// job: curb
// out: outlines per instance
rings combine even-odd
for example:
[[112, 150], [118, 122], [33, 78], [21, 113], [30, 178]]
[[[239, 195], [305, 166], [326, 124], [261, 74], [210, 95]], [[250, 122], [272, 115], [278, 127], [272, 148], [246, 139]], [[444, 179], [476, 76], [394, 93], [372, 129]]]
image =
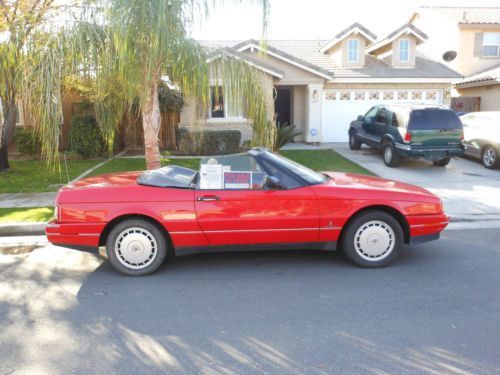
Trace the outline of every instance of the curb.
[[6, 223], [0, 224], [0, 237], [25, 236], [41, 235], [45, 235], [46, 222], [20, 222], [18, 223]]

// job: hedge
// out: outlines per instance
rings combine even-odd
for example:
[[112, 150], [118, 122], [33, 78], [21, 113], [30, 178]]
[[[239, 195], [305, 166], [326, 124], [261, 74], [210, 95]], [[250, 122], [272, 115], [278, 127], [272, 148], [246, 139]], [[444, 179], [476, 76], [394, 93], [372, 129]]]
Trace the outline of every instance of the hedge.
[[192, 155], [207, 155], [231, 153], [240, 151], [241, 137], [241, 132], [238, 130], [202, 130], [190, 131], [184, 128], [178, 128], [176, 136], [179, 152]]
[[35, 155], [39, 155], [41, 151], [41, 142], [36, 133], [35, 132], [34, 128], [30, 127], [24, 128], [20, 127], [15, 129], [13, 140], [15, 145], [18, 152], [22, 154], [34, 156]]
[[105, 142], [96, 121], [94, 117], [90, 116], [74, 116], [71, 121], [70, 136], [70, 149], [85, 158], [100, 156], [105, 151]]

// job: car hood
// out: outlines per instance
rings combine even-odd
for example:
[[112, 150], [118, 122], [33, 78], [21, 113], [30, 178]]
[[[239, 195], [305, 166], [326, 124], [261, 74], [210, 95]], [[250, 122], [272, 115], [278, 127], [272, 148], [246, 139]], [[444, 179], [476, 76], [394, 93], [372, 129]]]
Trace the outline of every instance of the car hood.
[[354, 174], [333, 172], [323, 172], [331, 178], [326, 185], [330, 187], [345, 188], [352, 190], [358, 189], [361, 191], [373, 192], [374, 191], [379, 191], [391, 194], [391, 198], [395, 198], [399, 194], [434, 198], [439, 201], [439, 198], [424, 188], [401, 182], [377, 177]]

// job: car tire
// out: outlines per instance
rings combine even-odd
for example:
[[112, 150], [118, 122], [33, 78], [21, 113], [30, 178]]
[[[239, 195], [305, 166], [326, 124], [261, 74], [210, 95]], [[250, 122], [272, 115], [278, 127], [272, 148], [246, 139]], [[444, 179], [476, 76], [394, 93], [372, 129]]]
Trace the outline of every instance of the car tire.
[[391, 215], [385, 212], [377, 210], [368, 210], [353, 219], [348, 225], [342, 234], [341, 247], [347, 258], [360, 267], [371, 268], [385, 267], [392, 263], [399, 255], [403, 241], [403, 231], [398, 221]]
[[350, 134], [349, 132], [349, 146], [350, 150], [360, 150], [361, 148], [362, 143], [355, 134], [351, 132]]
[[494, 169], [498, 168], [500, 162], [499, 159], [499, 153], [494, 146], [488, 145], [486, 146], [485, 146], [481, 154], [481, 159], [484, 167], [488, 168], [489, 169]]
[[397, 167], [400, 163], [400, 157], [397, 153], [393, 144], [391, 143], [386, 143], [383, 148], [383, 159], [386, 166], [391, 167]]
[[114, 269], [123, 274], [129, 276], [142, 276], [150, 274], [157, 270], [163, 263], [166, 257], [167, 251], [167, 241], [162, 231], [154, 224], [148, 221], [140, 219], [130, 219], [121, 222], [112, 229], [106, 241], [106, 249], [108, 257]]
[[438, 160], [433, 161], [434, 166], [444, 167], [449, 164], [449, 163], [451, 159], [450, 157], [446, 157], [446, 158]]

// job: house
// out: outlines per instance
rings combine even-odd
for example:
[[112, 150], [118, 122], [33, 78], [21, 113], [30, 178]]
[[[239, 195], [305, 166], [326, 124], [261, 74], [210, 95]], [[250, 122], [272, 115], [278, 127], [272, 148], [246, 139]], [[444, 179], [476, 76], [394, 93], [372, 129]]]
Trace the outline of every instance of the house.
[[[426, 6], [418, 9], [411, 17], [410, 23], [420, 28], [424, 28], [429, 36], [429, 41], [425, 47], [427, 53], [438, 58], [442, 56], [445, 60], [449, 60], [448, 66], [460, 73], [464, 78], [453, 85], [453, 107], [458, 111], [484, 110], [485, 111], [500, 110], [500, 7], [440, 7]], [[448, 30], [444, 34], [443, 30]]]
[[[375, 34], [359, 23], [354, 23], [328, 40], [269, 40], [265, 51], [257, 40], [235, 41], [205, 41], [201, 43], [209, 47], [223, 47], [227, 52], [241, 55], [253, 66], [260, 70], [265, 88], [270, 95], [274, 95], [274, 103], [277, 122], [294, 124], [303, 131], [303, 135], [295, 139], [309, 142], [345, 142], [349, 138], [347, 133], [350, 122], [376, 104], [399, 102], [414, 102], [450, 105], [451, 83], [463, 77], [438, 59], [428, 57], [420, 52], [420, 47], [428, 42], [428, 36], [424, 31], [410, 23], [404, 24], [383, 38], [378, 38]], [[188, 101], [180, 116], [180, 127], [192, 128], [195, 123], [210, 129], [241, 129], [244, 140], [251, 138], [251, 121], [245, 118], [240, 110], [228, 110], [232, 106], [224, 105], [223, 93], [217, 98], [212, 95], [212, 103], [207, 113], [199, 114], [193, 102]]]

